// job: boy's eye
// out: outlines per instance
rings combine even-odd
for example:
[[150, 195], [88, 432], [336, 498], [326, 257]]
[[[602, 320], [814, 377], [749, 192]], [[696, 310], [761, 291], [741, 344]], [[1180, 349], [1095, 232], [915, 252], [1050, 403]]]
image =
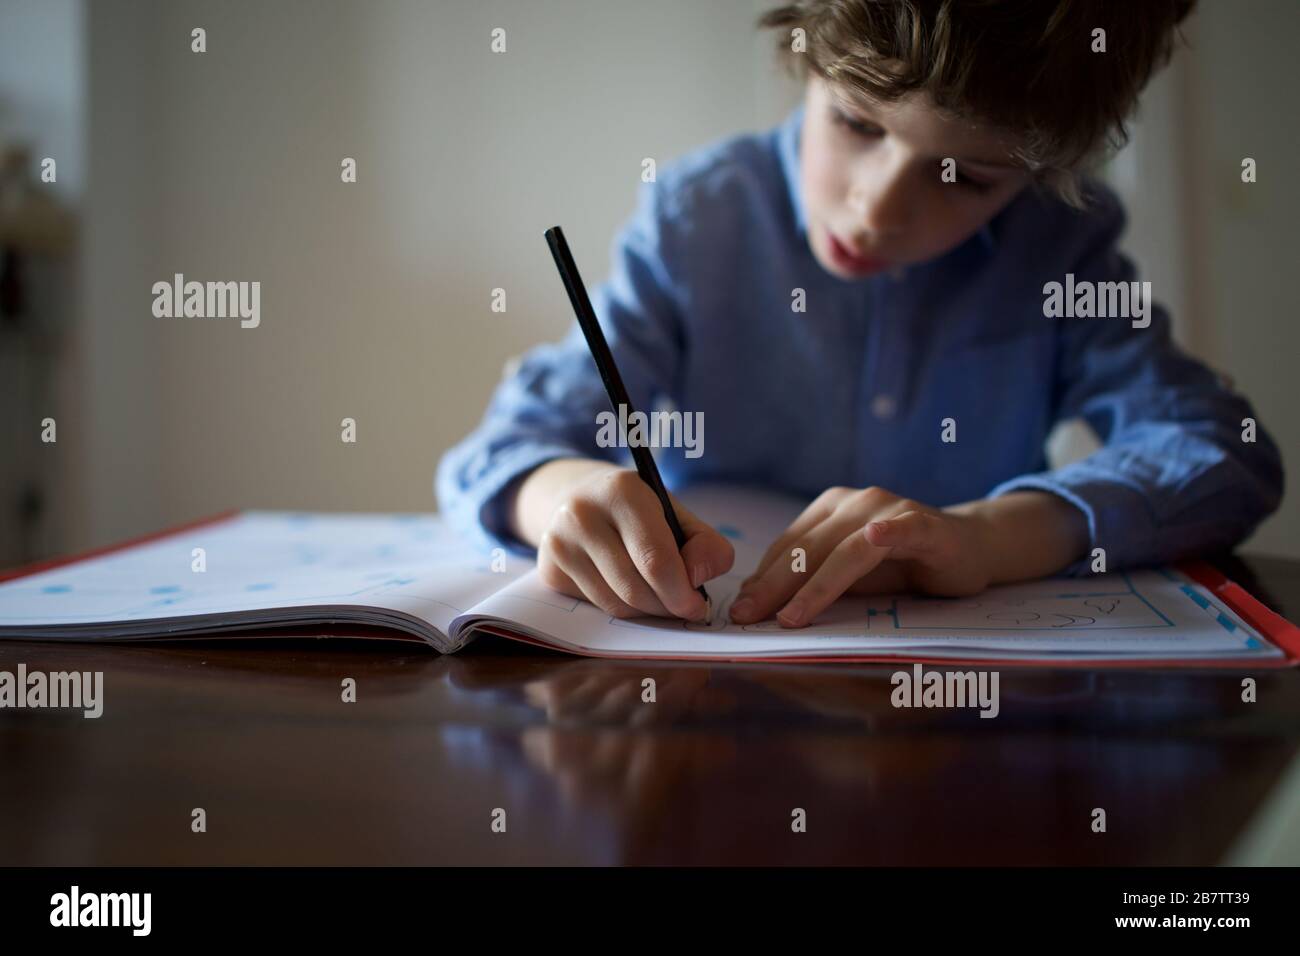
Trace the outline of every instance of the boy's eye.
[[978, 193], [986, 192], [991, 188], [993, 184], [989, 182], [973, 179], [965, 175], [959, 165], [956, 170], [956, 183], [959, 185]]
[[884, 134], [884, 129], [874, 124], [861, 121], [849, 116], [836, 108], [832, 108], [832, 121], [838, 125], [843, 126], [856, 135], [867, 138], [876, 138]]
[[[861, 121], [845, 113], [836, 107], [831, 107], [832, 122], [847, 129], [855, 135], [863, 138], [874, 139], [885, 135], [885, 129], [868, 121]], [[985, 193], [993, 187], [994, 183], [972, 178], [964, 173], [959, 165], [956, 170], [956, 184], [974, 193]]]

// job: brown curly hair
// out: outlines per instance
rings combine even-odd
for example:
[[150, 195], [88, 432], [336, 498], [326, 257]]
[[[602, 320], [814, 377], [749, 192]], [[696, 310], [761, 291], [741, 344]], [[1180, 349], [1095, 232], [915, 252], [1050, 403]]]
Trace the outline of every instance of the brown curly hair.
[[[1076, 173], [1127, 141], [1126, 121], [1151, 75], [1171, 57], [1180, 24], [1196, 0], [796, 0], [763, 13], [757, 26], [776, 31], [778, 58], [801, 80], [812, 71], [851, 94], [886, 102], [918, 91], [928, 95], [936, 107], [950, 115], [979, 120], [1011, 133], [1019, 144], [1015, 157], [1059, 196], [1076, 207], [1082, 202]], [[807, 50], [796, 53], [792, 39], [801, 28]], [[1097, 29], [1104, 30], [1105, 52], [1093, 52]]]

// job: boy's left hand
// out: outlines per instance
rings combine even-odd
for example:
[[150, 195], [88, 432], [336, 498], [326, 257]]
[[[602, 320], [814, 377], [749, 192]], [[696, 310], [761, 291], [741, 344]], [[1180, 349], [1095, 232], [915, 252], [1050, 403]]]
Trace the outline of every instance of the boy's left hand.
[[[939, 510], [878, 488], [856, 489], [836, 487], [821, 494], [768, 549], [754, 574], [745, 581], [731, 609], [732, 620], [742, 625], [762, 620], [776, 612], [779, 623], [790, 628], [807, 624], [844, 593], [887, 593], [908, 590], [944, 596], [966, 596], [982, 591], [991, 583], [990, 555], [985, 536], [986, 524], [976, 513]], [[804, 570], [796, 571], [794, 548], [804, 548]]]

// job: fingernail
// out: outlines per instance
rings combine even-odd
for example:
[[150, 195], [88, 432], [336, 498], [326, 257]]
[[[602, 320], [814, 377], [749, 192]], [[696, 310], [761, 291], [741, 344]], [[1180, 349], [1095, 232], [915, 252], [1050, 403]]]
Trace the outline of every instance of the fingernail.
[[802, 600], [798, 599], [793, 599], [777, 616], [779, 622], [787, 625], [796, 626], [802, 623], [805, 609]]
[[752, 612], [754, 604], [752, 600], [748, 598], [744, 598], [737, 601], [732, 605], [731, 612], [734, 619], [738, 619], [748, 617]]
[[699, 563], [692, 568], [691, 575], [691, 583], [692, 587], [697, 588], [710, 578], [709, 571], [707, 564]]

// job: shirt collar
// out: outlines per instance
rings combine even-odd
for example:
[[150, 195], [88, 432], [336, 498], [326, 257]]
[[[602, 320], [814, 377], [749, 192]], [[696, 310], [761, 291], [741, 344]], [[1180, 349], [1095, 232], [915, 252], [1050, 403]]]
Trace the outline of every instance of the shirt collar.
[[800, 236], [806, 235], [807, 229], [806, 213], [800, 189], [800, 177], [799, 148], [805, 109], [804, 104], [800, 103], [784, 120], [778, 130], [777, 142], [780, 164], [793, 212], [796, 231]]

